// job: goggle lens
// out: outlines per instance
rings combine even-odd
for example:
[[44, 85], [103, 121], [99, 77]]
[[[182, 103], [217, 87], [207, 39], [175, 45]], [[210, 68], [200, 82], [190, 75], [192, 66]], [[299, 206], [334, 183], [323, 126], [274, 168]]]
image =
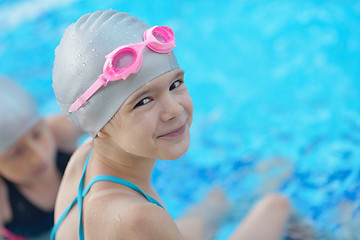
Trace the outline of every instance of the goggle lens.
[[117, 70], [121, 70], [131, 65], [135, 60], [136, 56], [134, 52], [128, 49], [123, 49], [121, 52], [121, 50], [116, 54], [112, 60], [112, 67], [116, 69]]
[[162, 53], [166, 53], [171, 51], [174, 46], [175, 48], [175, 40], [174, 33], [171, 28], [163, 26], [159, 26], [154, 28], [153, 28], [150, 33], [149, 31], [145, 32], [144, 37], [145, 40], [149, 39], [151, 41], [148, 45], [149, 48], [156, 52]]
[[157, 28], [153, 29], [152, 34], [159, 42], [164, 43], [165, 43], [169, 42], [174, 39], [174, 34], [173, 32], [170, 28], [166, 27], [155, 27]]

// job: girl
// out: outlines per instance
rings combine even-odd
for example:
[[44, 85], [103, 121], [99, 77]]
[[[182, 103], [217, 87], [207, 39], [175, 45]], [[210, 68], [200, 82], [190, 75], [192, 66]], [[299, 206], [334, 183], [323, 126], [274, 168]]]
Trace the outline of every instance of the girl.
[[[189, 147], [190, 135], [189, 131], [193, 115], [193, 105], [184, 81], [184, 73], [179, 66], [172, 50], [175, 45], [174, 31], [167, 27], [151, 27], [140, 20], [125, 13], [110, 10], [105, 12], [100, 11], [82, 16], [77, 22], [69, 26], [56, 50], [53, 74], [53, 87], [60, 107], [74, 124], [84, 131], [88, 132], [93, 138], [77, 150], [71, 160], [62, 181], [56, 204], [55, 215], [56, 224], [52, 232], [52, 239], [157, 239], [208, 239], [214, 234], [209, 234], [220, 222], [228, 210], [226, 199], [220, 191], [215, 191], [199, 206], [179, 220], [178, 226], [168, 213], [163, 203], [151, 183], [151, 174], [157, 158], [171, 160], [181, 157]], [[279, 207], [270, 207], [280, 214], [277, 220], [270, 222], [268, 226], [279, 226], [265, 239], [277, 239], [289, 212], [287, 201], [276, 195], [275, 199]], [[233, 240], [242, 234], [244, 230], [234, 233]], [[252, 227], [253, 219], [248, 221]], [[245, 231], [250, 229], [245, 225]]]
[[49, 239], [49, 233], [53, 224], [53, 220], [55, 201], [61, 178], [71, 154], [77, 146], [77, 139], [82, 133], [69, 122], [64, 115], [53, 116], [45, 119], [39, 117], [34, 99], [11, 80], [0, 78], [0, 151], [0, 230], [0, 240], [3, 234], [7, 239]]

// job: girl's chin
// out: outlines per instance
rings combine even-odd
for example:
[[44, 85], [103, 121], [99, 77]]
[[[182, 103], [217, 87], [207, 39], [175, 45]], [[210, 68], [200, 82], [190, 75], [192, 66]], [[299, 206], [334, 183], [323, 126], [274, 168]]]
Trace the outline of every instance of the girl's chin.
[[185, 155], [185, 154], [187, 151], [189, 147], [189, 145], [188, 145], [182, 149], [177, 149], [177, 151], [174, 151], [170, 153], [165, 153], [162, 158], [158, 158], [160, 159], [165, 160], [175, 160], [180, 158]]

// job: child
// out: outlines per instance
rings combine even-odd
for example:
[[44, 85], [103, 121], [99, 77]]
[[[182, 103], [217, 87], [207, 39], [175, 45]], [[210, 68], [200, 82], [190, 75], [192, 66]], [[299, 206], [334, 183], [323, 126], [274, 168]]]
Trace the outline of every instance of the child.
[[[110, 10], [105, 12], [100, 11], [82, 16], [78, 21], [67, 28], [59, 45], [56, 49], [53, 76], [53, 87], [60, 107], [74, 124], [94, 137], [75, 152], [69, 164], [60, 187], [55, 209], [56, 224], [52, 232], [51, 239], [158, 239], [210, 239], [213, 235], [208, 233], [213, 231], [224, 217], [229, 209], [225, 198], [220, 191], [213, 191], [205, 201], [184, 217], [176, 225], [151, 183], [151, 174], [157, 158], [171, 160], [181, 157], [188, 149], [190, 137], [189, 129], [192, 123], [193, 105], [184, 81], [184, 72], [180, 69], [172, 49], [176, 45], [173, 31], [167, 27], [151, 27], [140, 20], [125, 13]], [[280, 218], [269, 223], [269, 226], [277, 225], [274, 236], [268, 234], [266, 239], [277, 239], [289, 212], [287, 202], [284, 198], [276, 196], [274, 201], [282, 203]], [[243, 229], [232, 237], [243, 236]], [[277, 211], [271, 204], [266, 209]], [[254, 230], [252, 218], [248, 224]], [[256, 210], [252, 216], [258, 218]], [[246, 232], [250, 228], [245, 226]]]
[[7, 239], [21, 239], [25, 237], [29, 239], [49, 239], [49, 233], [53, 224], [53, 220], [55, 201], [61, 178], [71, 154], [76, 149], [78, 137], [83, 133], [69, 122], [64, 115], [60, 115], [42, 119], [39, 115], [34, 101], [31, 96], [12, 81], [0, 77], [0, 170], [0, 240], [3, 234]]

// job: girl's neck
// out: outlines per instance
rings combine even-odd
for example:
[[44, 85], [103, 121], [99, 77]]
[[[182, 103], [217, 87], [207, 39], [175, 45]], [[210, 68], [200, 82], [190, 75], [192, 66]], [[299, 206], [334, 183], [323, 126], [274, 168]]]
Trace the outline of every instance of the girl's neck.
[[129, 181], [133, 183], [141, 188], [151, 189], [151, 175], [157, 159], [146, 158], [140, 157], [129, 153], [118, 147], [106, 145], [98, 146], [95, 143], [93, 152], [89, 163], [89, 167], [96, 171], [95, 175], [101, 175], [103, 174], [110, 175], [124, 179]]

